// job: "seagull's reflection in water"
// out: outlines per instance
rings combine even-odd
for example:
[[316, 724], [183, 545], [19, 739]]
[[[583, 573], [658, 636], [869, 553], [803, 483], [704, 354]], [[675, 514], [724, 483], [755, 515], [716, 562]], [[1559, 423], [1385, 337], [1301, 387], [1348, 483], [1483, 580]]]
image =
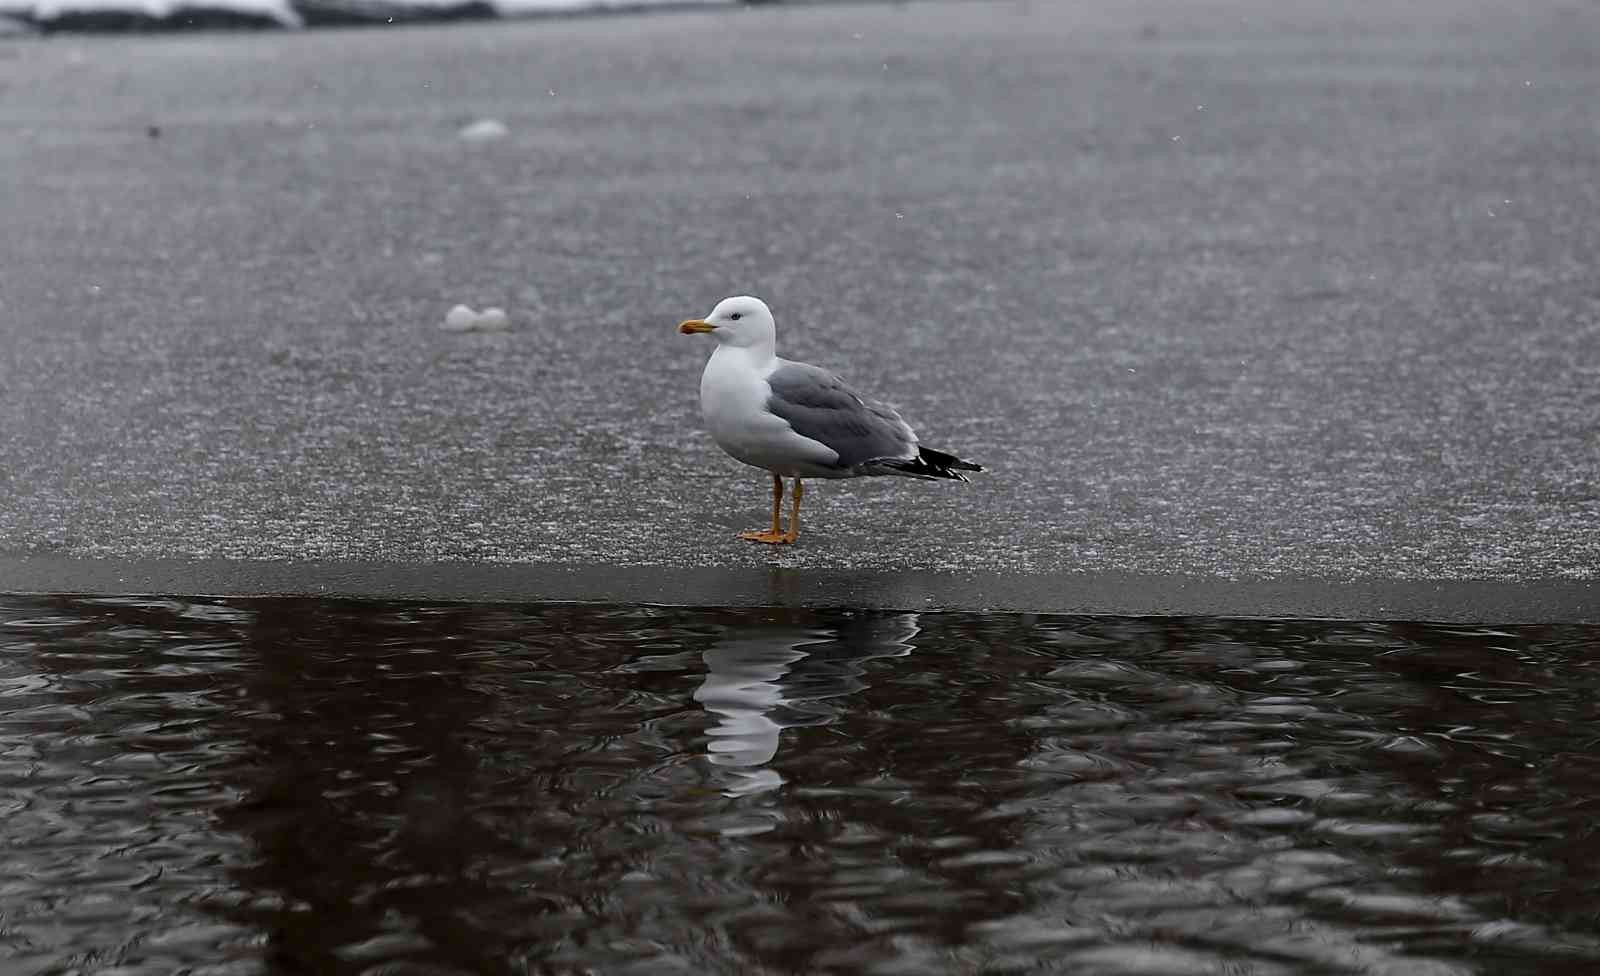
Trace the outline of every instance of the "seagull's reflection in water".
[[716, 718], [709, 731], [708, 758], [717, 771], [721, 792], [730, 797], [753, 795], [777, 789], [785, 782], [783, 775], [768, 766], [779, 750], [783, 729], [828, 724], [837, 716], [837, 709], [828, 702], [867, 687], [862, 675], [866, 663], [875, 659], [908, 656], [919, 630], [916, 614], [866, 615], [843, 620], [834, 630], [779, 629], [755, 633], [736, 631], [703, 653], [708, 673], [693, 697]]

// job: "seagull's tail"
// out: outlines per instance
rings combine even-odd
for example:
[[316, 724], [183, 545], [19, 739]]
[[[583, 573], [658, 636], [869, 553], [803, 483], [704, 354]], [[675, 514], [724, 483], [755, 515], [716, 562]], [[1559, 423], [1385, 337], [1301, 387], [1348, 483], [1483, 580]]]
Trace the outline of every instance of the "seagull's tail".
[[982, 466], [961, 459], [953, 455], [920, 446], [918, 458], [887, 460], [879, 463], [897, 473], [918, 478], [956, 480], [965, 482], [969, 480], [960, 472], [967, 471], [979, 472], [984, 470]]

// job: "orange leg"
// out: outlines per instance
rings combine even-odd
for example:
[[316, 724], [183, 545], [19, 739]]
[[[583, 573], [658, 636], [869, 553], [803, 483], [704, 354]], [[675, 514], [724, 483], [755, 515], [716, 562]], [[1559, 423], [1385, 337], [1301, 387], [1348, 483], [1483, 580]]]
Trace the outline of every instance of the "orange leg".
[[[784, 488], [781, 477], [773, 474], [773, 498], [771, 520], [771, 527], [769, 531], [752, 531], [740, 533], [740, 538], [745, 540], [773, 544], [789, 543], [794, 541], [793, 529], [788, 535], [782, 531], [780, 523]], [[799, 482], [796, 478], [796, 512], [798, 507]]]
[[802, 480], [798, 476], [793, 481], [792, 500], [792, 505], [788, 531], [785, 535], [785, 542], [792, 543], [796, 541], [799, 533], [801, 500], [804, 492]]

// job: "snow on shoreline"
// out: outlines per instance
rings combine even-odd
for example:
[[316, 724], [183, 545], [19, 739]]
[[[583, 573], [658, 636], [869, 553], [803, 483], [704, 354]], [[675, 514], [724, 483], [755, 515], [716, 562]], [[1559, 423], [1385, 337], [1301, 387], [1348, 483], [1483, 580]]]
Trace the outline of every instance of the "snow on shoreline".
[[343, 24], [374, 24], [448, 20], [508, 18], [591, 12], [736, 5], [744, 0], [0, 0], [0, 37], [20, 32], [87, 31], [108, 32], [246, 28], [287, 29]]

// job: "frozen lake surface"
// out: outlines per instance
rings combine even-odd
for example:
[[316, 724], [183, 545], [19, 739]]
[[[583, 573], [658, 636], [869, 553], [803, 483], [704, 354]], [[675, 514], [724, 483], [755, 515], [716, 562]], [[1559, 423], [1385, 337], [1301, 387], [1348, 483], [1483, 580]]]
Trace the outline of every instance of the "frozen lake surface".
[[[0, 552], [132, 563], [198, 559], [462, 566], [643, 567], [679, 579], [713, 570], [1074, 574], [1283, 581], [1581, 583], [1600, 593], [1600, 453], [1597, 154], [1590, 132], [1600, 87], [1600, 7], [1441, 2], [1362, 9], [1249, 0], [772, 6], [660, 15], [475, 23], [442, 28], [57, 38], [0, 47], [0, 172], [12, 177], [0, 247], [0, 417]], [[675, 328], [735, 293], [758, 294], [775, 309], [784, 356], [823, 365], [898, 409], [928, 442], [988, 468], [972, 486], [858, 482], [812, 485], [802, 544], [777, 555], [736, 541], [766, 516], [768, 481], [723, 455], [704, 433], [696, 396], [707, 349]], [[1395, 617], [1373, 599], [1361, 607], [1225, 605], [1220, 615]], [[439, 327], [455, 304], [506, 310], [508, 330], [449, 332]], [[84, 593], [87, 577], [46, 586], [22, 572], [5, 589]], [[703, 602], [617, 593], [615, 602]]]
[[1593, 848], [1598, 629], [987, 614], [226, 600], [8, 598], [0, 599], [0, 964], [9, 973], [910, 973], [1555, 974], [1584, 970], [1600, 961]]

